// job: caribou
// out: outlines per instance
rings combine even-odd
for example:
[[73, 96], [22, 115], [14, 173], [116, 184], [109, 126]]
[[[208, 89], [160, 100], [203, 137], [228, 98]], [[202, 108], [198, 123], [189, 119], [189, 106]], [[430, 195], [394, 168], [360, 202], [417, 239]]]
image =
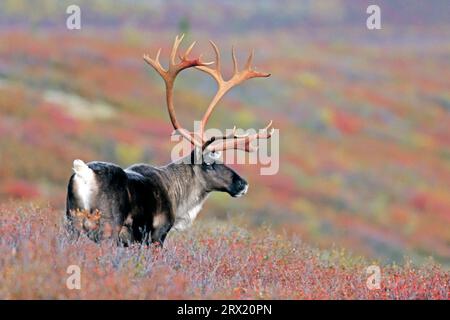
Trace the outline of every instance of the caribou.
[[[235, 126], [230, 134], [206, 138], [205, 127], [214, 109], [223, 96], [232, 88], [252, 78], [270, 77], [270, 74], [256, 71], [252, 67], [253, 52], [252, 50], [243, 69], [239, 70], [234, 47], [232, 48], [233, 74], [227, 81], [222, 77], [220, 51], [214, 42], [210, 41], [216, 59], [211, 62], [203, 62], [200, 56], [194, 59], [188, 58], [196, 42], [193, 42], [183, 54], [178, 53], [179, 46], [183, 39], [183, 35], [175, 38], [169, 58], [169, 64], [166, 70], [159, 61], [161, 49], [159, 49], [154, 59], [145, 54], [143, 58], [164, 80], [166, 92], [166, 105], [174, 130], [193, 145], [191, 153], [183, 158], [160, 167], [144, 164], [135, 164], [125, 169], [112, 163], [97, 161], [86, 163], [78, 159], [73, 161], [73, 171], [68, 184], [66, 210], [66, 224], [71, 233], [78, 235], [85, 231], [90, 238], [96, 241], [111, 237], [124, 244], [135, 242], [162, 244], [171, 229], [182, 230], [190, 226], [200, 211], [204, 202], [210, 193], [215, 191], [228, 193], [231, 197], [240, 197], [246, 194], [249, 186], [246, 180], [220, 160], [220, 152], [231, 149], [251, 152], [257, 149], [251, 142], [263, 139], [269, 139], [273, 132], [272, 121], [264, 128], [253, 134], [238, 135]], [[186, 69], [194, 69], [204, 72], [215, 80], [217, 89], [202, 118], [199, 130], [192, 132], [182, 127], [176, 117], [173, 98], [174, 85], [177, 74]]]

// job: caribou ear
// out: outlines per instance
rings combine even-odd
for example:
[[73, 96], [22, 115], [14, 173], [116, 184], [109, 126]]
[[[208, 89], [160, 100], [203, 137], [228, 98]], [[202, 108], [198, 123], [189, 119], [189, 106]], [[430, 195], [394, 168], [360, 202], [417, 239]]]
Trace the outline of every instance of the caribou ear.
[[204, 163], [208, 164], [208, 165], [212, 164], [216, 162], [220, 159], [221, 156], [221, 152], [219, 151], [207, 151], [203, 153], [203, 159]]

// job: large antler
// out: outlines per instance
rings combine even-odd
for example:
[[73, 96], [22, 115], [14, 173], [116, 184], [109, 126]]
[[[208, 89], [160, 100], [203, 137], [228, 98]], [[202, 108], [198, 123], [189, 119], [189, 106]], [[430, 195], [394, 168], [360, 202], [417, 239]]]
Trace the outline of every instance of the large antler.
[[[210, 41], [216, 56], [215, 64], [215, 68], [207, 67], [215, 62], [206, 63], [201, 61], [200, 56], [196, 59], [189, 60], [188, 56], [195, 44], [194, 41], [189, 47], [184, 54], [179, 56], [181, 62], [175, 63], [178, 48], [184, 36], [176, 37], [171, 52], [169, 62], [169, 66], [167, 70], [162, 67], [159, 61], [161, 49], [159, 49], [154, 60], [147, 55], [144, 55], [143, 59], [158, 72], [165, 82], [166, 88], [166, 101], [168, 110], [173, 127], [185, 138], [195, 146], [200, 147], [204, 150], [207, 148], [212, 151], [222, 151], [228, 149], [240, 149], [248, 152], [256, 150], [249, 144], [253, 141], [259, 139], [269, 139], [273, 132], [272, 121], [262, 130], [258, 134], [250, 135], [236, 135], [236, 126], [230, 135], [214, 137], [207, 140], [204, 135], [205, 127], [215, 107], [220, 100], [230, 89], [251, 78], [264, 77], [269, 77], [270, 74], [256, 71], [252, 69], [251, 65], [253, 57], [253, 50], [250, 54], [243, 70], [239, 72], [234, 48], [232, 48], [232, 57], [234, 69], [233, 76], [228, 80], [224, 80], [221, 71], [221, 63], [220, 52], [214, 42]], [[176, 118], [173, 102], [173, 92], [174, 82], [179, 72], [190, 67], [194, 67], [212, 76], [217, 83], [218, 88], [202, 119], [199, 132], [192, 133], [182, 127]], [[222, 142], [218, 144], [213, 143], [218, 141]]]
[[[236, 126], [230, 135], [214, 137], [207, 141], [204, 138], [204, 130], [207, 122], [216, 105], [220, 100], [230, 89], [251, 78], [266, 77], [270, 77], [269, 73], [258, 72], [252, 69], [252, 63], [254, 52], [252, 50], [242, 71], [239, 71], [234, 47], [232, 47], [233, 73], [232, 77], [228, 80], [224, 80], [221, 71], [221, 62], [220, 51], [214, 42], [210, 41], [216, 57], [215, 64], [215, 69], [204, 65], [194, 67], [208, 74], [214, 78], [218, 86], [217, 92], [209, 105], [207, 110], [204, 115], [201, 122], [200, 134], [204, 142], [203, 149], [208, 148], [212, 151], [222, 151], [228, 149], [240, 149], [249, 152], [257, 150], [249, 144], [254, 140], [261, 139], [269, 139], [273, 133], [272, 121], [262, 130], [258, 134], [250, 135], [236, 135]], [[223, 140], [221, 144], [212, 145], [214, 141]]]
[[194, 134], [183, 128], [177, 120], [173, 102], [173, 89], [176, 76], [183, 70], [191, 67], [208, 65], [200, 61], [201, 55], [196, 59], [189, 59], [188, 56], [195, 44], [195, 41], [191, 44], [184, 54], [179, 56], [180, 62], [176, 64], [176, 59], [178, 48], [184, 37], [184, 35], [176, 36], [174, 41], [170, 56], [168, 69], [167, 70], [162, 67], [159, 61], [159, 57], [162, 49], [159, 49], [154, 59], [150, 58], [150, 56], [146, 54], [143, 56], [144, 60], [156, 70], [165, 82], [166, 88], [166, 102], [170, 118], [173, 126], [180, 134], [194, 145], [198, 146], [202, 146], [203, 142], [200, 137], [200, 141], [196, 138]]

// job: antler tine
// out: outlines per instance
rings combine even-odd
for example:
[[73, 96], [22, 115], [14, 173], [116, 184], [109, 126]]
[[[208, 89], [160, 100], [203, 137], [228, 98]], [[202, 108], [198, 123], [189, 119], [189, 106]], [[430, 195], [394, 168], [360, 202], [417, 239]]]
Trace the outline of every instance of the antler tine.
[[272, 74], [261, 72], [259, 72], [252, 69], [252, 65], [254, 54], [254, 50], [252, 49], [247, 59], [247, 61], [245, 65], [245, 80], [247, 79], [259, 77], [268, 77]]
[[195, 45], [196, 43], [196, 41], [193, 41], [192, 43], [185, 52], [183, 56], [182, 55], [181, 60], [187, 59], [188, 56]]
[[[265, 128], [262, 129], [262, 131], [267, 133], [267, 134], [266, 138], [270, 138], [272, 135], [274, 131], [274, 129], [272, 125], [273, 125], [273, 121], [271, 119], [268, 124]], [[270, 132], [269, 130], [270, 128]]]
[[159, 61], [160, 54], [161, 52], [161, 48], [159, 48], [156, 55], [155, 60], [156, 63], [162, 68]]
[[[216, 81], [219, 87], [220, 88], [224, 82], [223, 78], [221, 74], [221, 60], [220, 51], [215, 43], [211, 40], [210, 39], [210, 44], [213, 49], [215, 56], [215, 61], [208, 63], [204, 63], [200, 66], [196, 66], [196, 68], [212, 76]], [[215, 63], [215, 67], [214, 68], [206, 66]]]
[[254, 50], [252, 49], [247, 60], [245, 67], [245, 69], [250, 71], [251, 70], [251, 66], [254, 54]]
[[234, 126], [231, 133], [225, 136], [227, 138], [235, 137], [236, 135], [236, 128], [237, 130], [236, 126]]
[[239, 72], [238, 67], [235, 51], [235, 49], [233, 45], [232, 47], [232, 52], [233, 68], [233, 74], [235, 74]]
[[159, 48], [157, 52], [156, 56], [153, 60], [148, 54], [144, 54], [143, 57], [143, 59], [151, 66], [162, 76], [163, 76], [166, 71], [161, 65], [159, 61], [159, 57], [161, 52], [161, 48]]
[[[182, 36], [176, 36], [174, 41], [170, 55], [170, 66], [175, 66], [176, 64], [175, 60], [178, 49], [179, 46], [184, 37], [184, 34], [180, 35]], [[170, 67], [169, 68], [170, 70]]]
[[216, 64], [216, 68], [215, 69], [220, 76], [221, 68], [221, 59], [220, 52], [216, 44], [211, 40], [210, 39], [210, 43], [213, 48], [213, 49], [215, 53], [216, 61], [215, 59]]

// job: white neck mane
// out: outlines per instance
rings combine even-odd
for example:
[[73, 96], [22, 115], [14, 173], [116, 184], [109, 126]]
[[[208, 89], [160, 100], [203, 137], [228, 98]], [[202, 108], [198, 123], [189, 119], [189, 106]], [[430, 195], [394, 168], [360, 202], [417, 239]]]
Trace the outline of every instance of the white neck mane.
[[202, 208], [202, 206], [207, 197], [205, 196], [201, 198], [196, 196], [189, 199], [180, 205], [178, 207], [176, 211], [175, 217], [175, 221], [173, 229], [178, 231], [183, 230], [191, 226], [193, 222]]

